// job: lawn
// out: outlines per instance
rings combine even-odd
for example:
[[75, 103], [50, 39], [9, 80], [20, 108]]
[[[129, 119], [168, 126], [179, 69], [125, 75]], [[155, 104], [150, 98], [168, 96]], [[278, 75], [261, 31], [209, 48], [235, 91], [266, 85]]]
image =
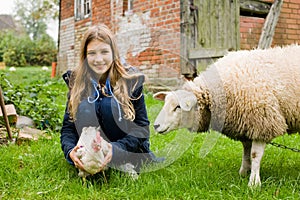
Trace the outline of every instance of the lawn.
[[[97, 175], [88, 180], [85, 185], [77, 175], [77, 171], [65, 161], [60, 146], [59, 131], [50, 131], [51, 139], [42, 139], [25, 143], [21, 145], [11, 144], [0, 146], [0, 199], [106, 199], [241, 199], [300, 199], [300, 154], [289, 150], [267, 145], [261, 166], [261, 172], [262, 188], [253, 191], [247, 187], [249, 177], [241, 178], [238, 173], [241, 163], [242, 145], [238, 142], [229, 139], [214, 132], [210, 133], [191, 133], [186, 130], [173, 131], [167, 135], [156, 134], [152, 126], [155, 118], [163, 104], [153, 99], [151, 92], [146, 92], [145, 96], [151, 127], [151, 148], [158, 156], [163, 156], [167, 159], [163, 164], [150, 168], [146, 168], [136, 181], [116, 170], [107, 170], [106, 175], [106, 182], [102, 175]], [[12, 73], [6, 70], [6, 78], [15, 84], [30, 84], [32, 80], [50, 77], [50, 72], [41, 72], [39, 68], [24, 68]], [[279, 137], [274, 141], [296, 148], [300, 149], [300, 134]], [[62, 107], [65, 103], [67, 89], [60, 77], [50, 80], [58, 83], [54, 86], [64, 93], [54, 100], [57, 106]], [[204, 149], [209, 153], [203, 158], [200, 153]], [[62, 117], [64, 109], [60, 108], [58, 112]], [[216, 143], [210, 142], [216, 139]]]

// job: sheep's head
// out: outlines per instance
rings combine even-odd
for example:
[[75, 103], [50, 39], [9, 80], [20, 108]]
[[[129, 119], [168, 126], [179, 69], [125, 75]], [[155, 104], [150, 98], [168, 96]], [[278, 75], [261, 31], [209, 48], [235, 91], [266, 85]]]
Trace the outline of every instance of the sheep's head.
[[178, 90], [171, 92], [159, 92], [154, 94], [154, 98], [159, 100], [166, 101], [162, 109], [158, 115], [154, 123], [154, 127], [157, 132], [161, 133], [165, 133], [181, 128], [189, 128], [189, 129], [193, 128], [195, 112], [197, 112], [196, 108], [197, 106], [197, 100], [195, 95], [191, 92], [184, 90]]

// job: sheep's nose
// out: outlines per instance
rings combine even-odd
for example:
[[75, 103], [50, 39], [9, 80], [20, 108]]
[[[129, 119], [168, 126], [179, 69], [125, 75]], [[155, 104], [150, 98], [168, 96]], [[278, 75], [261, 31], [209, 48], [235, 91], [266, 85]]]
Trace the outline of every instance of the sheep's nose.
[[155, 125], [154, 126], [155, 130], [156, 129], [160, 127], [160, 126], [161, 125], [157, 124]]

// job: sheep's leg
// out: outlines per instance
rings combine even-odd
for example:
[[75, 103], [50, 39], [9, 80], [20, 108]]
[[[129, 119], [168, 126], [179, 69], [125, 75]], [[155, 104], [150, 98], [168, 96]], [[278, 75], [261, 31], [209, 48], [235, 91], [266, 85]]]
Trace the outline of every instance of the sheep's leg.
[[260, 176], [260, 164], [262, 157], [263, 156], [266, 144], [265, 142], [255, 141], [252, 142], [251, 155], [251, 172], [249, 181], [248, 186], [253, 187], [259, 186], [261, 185]]
[[250, 172], [251, 167], [251, 163], [250, 156], [251, 151], [252, 141], [244, 141], [242, 142], [243, 146], [243, 152], [242, 163], [240, 168], [239, 173], [242, 177], [245, 177], [247, 174], [249, 170]]

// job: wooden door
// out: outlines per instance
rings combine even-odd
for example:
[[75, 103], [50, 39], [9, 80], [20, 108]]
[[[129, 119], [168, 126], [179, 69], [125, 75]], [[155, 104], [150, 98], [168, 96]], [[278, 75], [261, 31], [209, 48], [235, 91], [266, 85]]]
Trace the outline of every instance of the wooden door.
[[181, 73], [187, 77], [193, 77], [198, 72], [204, 69], [217, 58], [224, 56], [227, 51], [239, 49], [240, 40], [239, 21], [239, 0], [181, 0]]

